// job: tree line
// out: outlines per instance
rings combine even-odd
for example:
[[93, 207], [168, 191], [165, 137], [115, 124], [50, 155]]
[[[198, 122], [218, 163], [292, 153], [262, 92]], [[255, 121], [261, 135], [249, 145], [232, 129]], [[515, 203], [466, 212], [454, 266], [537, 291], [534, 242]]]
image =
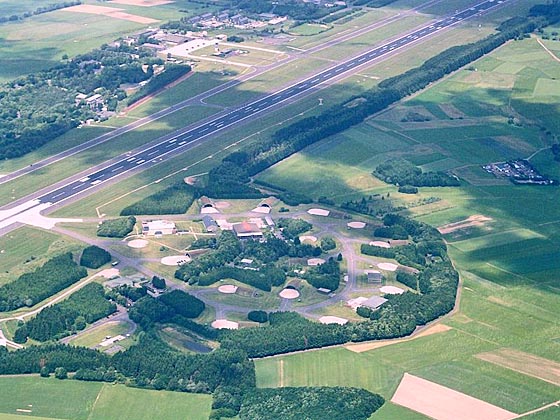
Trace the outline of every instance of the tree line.
[[80, 267], [74, 261], [71, 253], [65, 253], [51, 259], [33, 272], [23, 274], [15, 280], [0, 287], [0, 312], [10, 311], [25, 306], [30, 307], [43, 300], [55, 294], [76, 282], [87, 275], [87, 269]]
[[42, 310], [33, 318], [19, 327], [14, 334], [14, 341], [20, 343], [25, 343], [28, 337], [38, 341], [55, 340], [84, 329], [86, 324], [90, 324], [115, 312], [117, 308], [116, 305], [108, 300], [104, 290], [103, 286], [97, 283], [90, 283], [71, 295], [69, 298], [52, 306], [47, 307]]
[[428, 60], [422, 65], [397, 76], [382, 81], [373, 89], [327, 109], [322, 114], [305, 118], [280, 129], [273, 134], [270, 139], [249, 145], [224, 159], [223, 163], [232, 162], [245, 170], [248, 176], [253, 176], [306, 147], [329, 136], [339, 133], [363, 121], [366, 117], [382, 110], [393, 103], [425, 87], [429, 84], [479, 58], [508, 41], [547, 24], [548, 20], [536, 9], [530, 17], [522, 19], [511, 19], [499, 25], [500, 32], [489, 36], [476, 42], [450, 48]]
[[38, 7], [31, 11], [24, 12], [20, 14], [13, 14], [4, 16], [0, 16], [0, 23], [10, 22], [14, 22], [22, 20], [30, 17], [36, 15], [42, 14], [61, 9], [82, 4], [82, 1], [68, 1], [64, 2], [54, 3], [43, 6]]
[[347, 387], [285, 387], [281, 388], [262, 388], [256, 389], [244, 395], [239, 414], [240, 420], [267, 420], [271, 419], [294, 420], [317, 420], [332, 419], [363, 420], [367, 419], [384, 404], [384, 399], [379, 395], [363, 389]]

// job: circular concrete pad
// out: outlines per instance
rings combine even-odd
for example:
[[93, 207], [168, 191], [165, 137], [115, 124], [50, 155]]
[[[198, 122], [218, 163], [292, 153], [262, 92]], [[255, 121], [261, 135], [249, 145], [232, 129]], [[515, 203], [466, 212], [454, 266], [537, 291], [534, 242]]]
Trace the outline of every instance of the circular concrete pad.
[[299, 297], [301, 295], [300, 294], [297, 290], [293, 289], [286, 288], [279, 293], [279, 296], [285, 299], [295, 299]]
[[212, 322], [211, 326], [214, 328], [219, 329], [238, 329], [239, 327], [239, 323], [222, 319], [221, 319], [213, 322]]
[[191, 261], [191, 258], [187, 256], [183, 255], [178, 255], [174, 256], [171, 256], [165, 257], [161, 259], [161, 263], [164, 265], [171, 266], [176, 266], [181, 265], [187, 263]]
[[310, 258], [312, 259], [308, 259], [307, 264], [309, 266], [317, 266], [325, 263], [326, 262], [324, 259], [320, 258]]
[[376, 265], [379, 268], [386, 271], [389, 271], [393, 272], [397, 270], [398, 266], [398, 265], [391, 263], [380, 263]]
[[308, 241], [313, 243], [317, 242], [317, 237], [310, 235], [304, 235], [299, 237], [300, 242], [303, 242]]
[[373, 241], [369, 243], [369, 245], [384, 248], [391, 248], [391, 246], [389, 243], [382, 241]]
[[398, 287], [394, 286], [384, 286], [380, 288], [380, 291], [385, 294], [400, 294], [404, 293], [404, 290]]
[[365, 228], [366, 224], [365, 222], [350, 222], [346, 225], [350, 228], [357, 229], [361, 229]]
[[323, 316], [319, 318], [319, 322], [323, 324], [337, 324], [342, 325], [347, 324], [348, 320], [344, 318], [333, 316]]
[[136, 249], [145, 248], [150, 243], [146, 240], [140, 239], [136, 239], [128, 242], [128, 246]]
[[238, 288], [237, 286], [233, 285], [222, 285], [218, 287], [218, 291], [221, 293], [226, 294], [235, 294]]

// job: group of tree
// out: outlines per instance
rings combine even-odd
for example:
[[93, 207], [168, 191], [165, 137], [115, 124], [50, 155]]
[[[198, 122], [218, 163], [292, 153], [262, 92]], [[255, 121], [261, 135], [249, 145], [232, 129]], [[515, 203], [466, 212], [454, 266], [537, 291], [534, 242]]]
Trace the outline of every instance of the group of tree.
[[109, 237], [122, 238], [126, 237], [130, 233], [131, 233], [136, 223], [136, 219], [133, 215], [128, 217], [123, 217], [115, 219], [105, 220], [98, 226], [97, 231], [97, 236], [104, 237]]
[[71, 253], [67, 253], [54, 257], [33, 272], [23, 274], [15, 280], [0, 287], [0, 312], [9, 311], [25, 306], [30, 307], [43, 300], [55, 294], [76, 282], [87, 275], [86, 269], [77, 265], [74, 260]]
[[58, 339], [85, 328], [87, 324], [92, 323], [115, 312], [116, 310], [116, 305], [108, 300], [103, 287], [97, 283], [90, 283], [71, 295], [69, 298], [52, 306], [47, 307], [42, 310], [33, 318], [18, 328], [14, 334], [14, 341], [21, 343], [25, 343], [28, 337], [38, 341], [45, 341]]
[[551, 146], [551, 150], [553, 154], [554, 158], [554, 160], [560, 162], [560, 144], [556, 143]]
[[94, 245], [92, 245], [83, 249], [80, 259], [80, 265], [92, 269], [96, 269], [107, 263], [111, 261], [111, 254], [104, 249]]
[[341, 274], [339, 262], [334, 259], [331, 256], [326, 262], [317, 266], [308, 269], [303, 276], [307, 282], [316, 288], [323, 288], [334, 291], [339, 288]]
[[267, 420], [271, 419], [298, 420], [302, 419], [311, 420], [337, 419], [358, 420], [366, 420], [384, 404], [384, 399], [379, 395], [363, 389], [347, 387], [284, 387], [282, 388], [262, 388], [256, 389], [244, 395], [239, 414], [240, 420]]
[[401, 186], [426, 187], [436, 187], [459, 186], [460, 182], [454, 177], [442, 172], [423, 172], [422, 169], [414, 165], [408, 161], [402, 158], [395, 158], [385, 161], [377, 166], [373, 173], [377, 177], [385, 182]]
[[207, 253], [195, 259], [188, 264], [181, 265], [175, 273], [175, 277], [183, 281], [188, 282], [193, 278], [217, 268], [222, 267], [234, 261], [240, 254], [242, 249], [241, 244], [233, 232], [229, 231], [223, 231], [219, 236], [215, 250]]
[[204, 311], [205, 307], [204, 302], [194, 296], [180, 290], [174, 290], [170, 292], [163, 294], [156, 298], [146, 295], [135, 302], [129, 313], [131, 319], [146, 329], [156, 323], [162, 323], [167, 322], [176, 317], [192, 318], [196, 318]]
[[281, 229], [284, 237], [288, 239], [293, 239], [306, 232], [312, 229], [312, 225], [308, 222], [302, 219], [292, 218], [279, 218], [276, 223], [277, 227]]
[[[127, 95], [120, 85], [148, 81], [144, 89], [151, 89], [154, 65], [164, 65], [163, 60], [154, 56], [154, 52], [146, 48], [130, 46], [123, 43], [119, 46], [104, 45], [99, 48], [65, 61], [52, 68], [20, 77], [0, 86], [0, 159], [19, 157], [43, 145], [89, 119], [100, 120], [99, 110], [105, 105], [109, 111], [114, 111]], [[78, 94], [89, 96], [100, 94], [104, 102], [90, 103], [77, 99]], [[189, 71], [188, 65], [183, 71]], [[175, 70], [168, 74], [176, 74]]]
[[208, 175], [207, 184], [202, 190], [201, 194], [215, 198], [240, 199], [247, 199], [260, 198], [264, 197], [260, 191], [247, 185], [249, 178], [246, 170], [243, 166], [243, 154], [238, 154], [234, 153], [227, 158], [223, 160], [221, 164], [211, 170]]
[[280, 286], [284, 284], [286, 280], [286, 274], [283, 270], [274, 266], [274, 264], [268, 264], [257, 270], [251, 270], [230, 266], [217, 267], [205, 273], [191, 279], [189, 283], [201, 286], [207, 286], [215, 283], [223, 279], [232, 279], [264, 291], [269, 292], [273, 286]]
[[366, 215], [379, 217], [388, 213], [397, 212], [405, 209], [405, 207], [401, 205], [394, 205], [393, 200], [390, 199], [390, 193], [385, 194], [387, 195], [375, 194], [359, 199], [349, 200], [340, 204], [342, 209]]
[[120, 212], [121, 216], [138, 215], [154, 215], [177, 214], [184, 214], [198, 196], [198, 190], [190, 185], [183, 182], [175, 184], [160, 191], [146, 197], [137, 202], [126, 207]]
[[64, 2], [53, 3], [38, 7], [33, 10], [24, 12], [20, 14], [12, 14], [4, 16], [0, 16], [0, 23], [11, 22], [15, 22], [37, 15], [42, 14], [61, 9], [69, 7], [78, 5], [82, 3], [81, 1], [66, 1]]

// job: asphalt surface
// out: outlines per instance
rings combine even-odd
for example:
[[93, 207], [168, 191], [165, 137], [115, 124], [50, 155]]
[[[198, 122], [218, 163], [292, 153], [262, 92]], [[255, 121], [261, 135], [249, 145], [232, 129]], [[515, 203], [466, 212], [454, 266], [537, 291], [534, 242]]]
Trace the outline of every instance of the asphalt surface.
[[38, 200], [36, 205], [48, 203], [55, 205], [85, 192], [98, 188], [109, 181], [129, 172], [146, 169], [168, 158], [178, 155], [211, 136], [245, 120], [257, 116], [261, 113], [316, 89], [330, 81], [335, 80], [377, 59], [393, 53], [397, 50], [431, 36], [464, 20], [483, 13], [512, 0], [488, 0], [441, 19], [344, 62], [336, 65], [288, 87], [210, 120], [177, 136], [170, 135], [162, 137], [159, 143], [138, 152], [129, 154], [102, 168], [91, 172], [78, 180], [74, 180], [57, 187], [27, 197], [28, 200]]

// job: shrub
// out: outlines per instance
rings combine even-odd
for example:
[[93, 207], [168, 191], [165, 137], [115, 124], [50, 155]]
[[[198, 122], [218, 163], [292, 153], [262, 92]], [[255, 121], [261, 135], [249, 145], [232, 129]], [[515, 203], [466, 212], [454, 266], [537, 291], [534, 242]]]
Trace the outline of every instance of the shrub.
[[247, 316], [249, 320], [260, 323], [264, 323], [268, 321], [268, 313], [264, 311], [259, 310], [256, 310], [249, 312]]
[[97, 236], [104, 237], [110, 237], [123, 238], [127, 236], [133, 229], [136, 223], [136, 219], [134, 216], [133, 216], [108, 220], [102, 222], [97, 229]]
[[80, 261], [80, 265], [84, 266], [89, 268], [96, 269], [107, 263], [111, 261], [111, 254], [105, 250], [99, 247], [93, 245], [84, 249], [81, 256]]

